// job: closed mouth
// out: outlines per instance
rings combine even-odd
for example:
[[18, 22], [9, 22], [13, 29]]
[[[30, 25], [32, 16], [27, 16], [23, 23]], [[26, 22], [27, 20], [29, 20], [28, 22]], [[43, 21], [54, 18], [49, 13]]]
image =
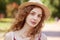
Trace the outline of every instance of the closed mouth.
[[31, 22], [32, 24], [36, 24], [36, 22], [32, 21]]

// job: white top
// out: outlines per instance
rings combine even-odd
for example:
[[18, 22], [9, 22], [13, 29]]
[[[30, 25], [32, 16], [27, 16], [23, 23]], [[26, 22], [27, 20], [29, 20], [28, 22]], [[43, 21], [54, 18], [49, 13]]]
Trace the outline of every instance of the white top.
[[[5, 40], [14, 40], [14, 32], [8, 32], [5, 36]], [[41, 38], [39, 39], [43, 40], [47, 40], [47, 38], [45, 34], [43, 33], [41, 33]], [[16, 40], [23, 40], [21, 38], [17, 38], [16, 36]], [[34, 40], [39, 40], [37, 38]], [[28, 38], [25, 39], [28, 40]]]

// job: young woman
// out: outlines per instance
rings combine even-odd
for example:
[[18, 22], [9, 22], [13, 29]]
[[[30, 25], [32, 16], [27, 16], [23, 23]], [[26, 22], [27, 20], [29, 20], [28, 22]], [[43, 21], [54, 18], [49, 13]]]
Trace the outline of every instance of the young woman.
[[47, 40], [45, 35], [41, 33], [41, 30], [43, 26], [44, 21], [48, 18], [49, 14], [49, 11], [47, 7], [41, 4], [34, 2], [26, 2], [22, 4], [21, 4], [18, 9], [18, 13], [17, 14], [14, 22], [11, 28], [10, 27], [10, 31], [5, 35], [5, 40]]

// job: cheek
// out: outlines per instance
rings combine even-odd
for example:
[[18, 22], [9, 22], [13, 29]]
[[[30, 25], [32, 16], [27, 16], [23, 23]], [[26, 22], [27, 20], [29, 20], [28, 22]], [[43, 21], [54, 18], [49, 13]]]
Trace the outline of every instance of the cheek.
[[28, 15], [27, 18], [29, 20], [31, 20], [33, 17], [34, 16]]
[[41, 19], [40, 17], [37, 21], [38, 24], [41, 20]]
[[31, 15], [27, 16], [26, 21], [30, 21], [31, 20], [31, 16], [29, 16]]

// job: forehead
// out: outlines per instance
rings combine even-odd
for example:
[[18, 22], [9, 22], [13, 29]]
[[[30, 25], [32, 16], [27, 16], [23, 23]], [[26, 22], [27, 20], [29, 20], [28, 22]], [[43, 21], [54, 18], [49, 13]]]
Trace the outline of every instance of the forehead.
[[34, 8], [30, 11], [32, 12], [40, 14], [42, 14], [42, 9], [40, 8]]

